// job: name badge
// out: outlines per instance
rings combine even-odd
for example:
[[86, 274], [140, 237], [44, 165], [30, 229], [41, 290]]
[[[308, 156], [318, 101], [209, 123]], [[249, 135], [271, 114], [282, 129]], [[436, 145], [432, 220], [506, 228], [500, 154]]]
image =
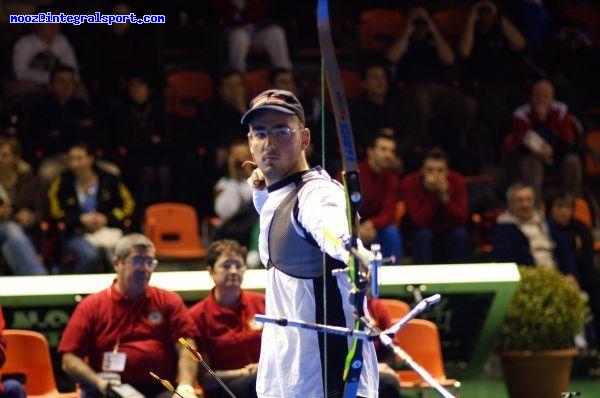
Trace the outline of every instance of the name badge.
[[102, 367], [102, 371], [119, 372], [124, 371], [126, 360], [127, 355], [122, 352], [104, 352], [103, 357]]

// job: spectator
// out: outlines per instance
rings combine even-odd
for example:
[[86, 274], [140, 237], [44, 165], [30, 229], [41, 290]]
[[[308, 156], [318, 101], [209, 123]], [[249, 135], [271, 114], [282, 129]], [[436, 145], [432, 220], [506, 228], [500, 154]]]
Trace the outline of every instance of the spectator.
[[[218, 169], [222, 169], [225, 165], [227, 154], [227, 148], [230, 142], [240, 135], [241, 130], [238, 122], [247, 110], [248, 103], [247, 93], [244, 78], [240, 72], [233, 70], [226, 70], [220, 75], [217, 85], [217, 92], [218, 96], [212, 105], [210, 114], [211, 126], [209, 131], [212, 136], [212, 140], [217, 149], [216, 156], [216, 165]], [[217, 135], [213, 132], [219, 132]]]
[[279, 68], [272, 68], [270, 71], [268, 80], [271, 88], [282, 90], [286, 90], [297, 94], [297, 86], [296, 82], [295, 77], [291, 69]]
[[[506, 137], [505, 142], [506, 160], [510, 175], [534, 187], [537, 198], [541, 198], [543, 178], [546, 169], [551, 173], [560, 171], [564, 185], [569, 192], [577, 195], [581, 193], [582, 175], [582, 165], [578, 156], [574, 151], [575, 140], [573, 130], [573, 123], [567, 105], [561, 102], [555, 101], [553, 84], [546, 80], [540, 80], [533, 85], [529, 102], [516, 109], [513, 114], [514, 130], [512, 134]], [[512, 170], [516, 166], [518, 170]]]
[[15, 138], [0, 138], [0, 245], [3, 257], [15, 275], [42, 275], [47, 274], [47, 270], [38, 258], [36, 251], [26, 231], [32, 228], [40, 220], [42, 211], [42, 198], [40, 194], [40, 189], [29, 165], [21, 160], [21, 147], [19, 141]]
[[381, 133], [372, 138], [367, 150], [367, 159], [358, 164], [358, 169], [360, 174], [363, 199], [359, 212], [361, 217], [359, 231], [359, 236], [365, 246], [375, 243], [380, 243], [383, 257], [395, 256], [399, 263], [402, 258], [402, 241], [395, 218], [396, 206], [399, 199], [399, 190], [400, 178], [396, 170], [399, 159], [396, 154], [396, 144], [392, 136]]
[[18, 81], [29, 81], [41, 85], [46, 85], [50, 83], [51, 71], [59, 65], [65, 65], [71, 67], [76, 75], [78, 70], [78, 63], [72, 47], [66, 37], [59, 33], [60, 29], [60, 25], [55, 23], [41, 23], [33, 26], [33, 32], [22, 37], [15, 43], [13, 54], [13, 72]]
[[75, 72], [71, 67], [59, 66], [51, 72], [49, 91], [40, 101], [34, 113], [31, 130], [28, 134], [27, 153], [34, 157], [45, 156], [39, 171], [43, 181], [48, 182], [62, 172], [66, 166], [66, 158], [65, 153], [69, 146], [80, 140], [90, 140], [96, 138], [94, 132], [94, 121], [91, 110], [84, 101], [75, 97], [75, 93], [77, 85]]
[[[401, 397], [399, 381], [398, 377], [394, 368], [396, 360], [393, 352], [382, 345], [380, 341], [376, 340], [374, 343], [378, 359], [379, 381], [379, 398], [396, 398]], [[393, 324], [389, 310], [383, 302], [376, 298], [368, 297], [367, 300], [368, 311], [374, 324], [381, 330], [389, 329]]]
[[[219, 219], [219, 223], [215, 232], [215, 238], [220, 239], [224, 238], [233, 239], [244, 245], [250, 245], [251, 241], [252, 231], [257, 227], [258, 215], [255, 210], [252, 199], [252, 190], [246, 181], [252, 171], [249, 165], [244, 166], [244, 162], [251, 159], [247, 141], [236, 140], [229, 147], [227, 160], [228, 176], [221, 178], [217, 183], [214, 190], [215, 194], [214, 207], [215, 212]], [[257, 250], [257, 242], [252, 242], [253, 249]]]
[[296, 83], [296, 77], [291, 69], [281, 68], [272, 68], [269, 74], [269, 83], [271, 88], [290, 91], [297, 96], [306, 112], [306, 122], [309, 128], [316, 127], [320, 121], [321, 113], [320, 98], [317, 96], [310, 96], [303, 90], [299, 89]]
[[129, 78], [127, 85], [127, 100], [121, 116], [116, 139], [126, 150], [126, 165], [124, 169], [127, 174], [128, 180], [132, 183], [135, 192], [141, 192], [141, 207], [145, 207], [149, 203], [153, 201], [164, 201], [169, 198], [171, 179], [171, 158], [174, 145], [171, 135], [167, 132], [166, 117], [160, 103], [152, 95], [152, 89], [149, 83], [143, 76]]
[[[0, 384], [0, 393], [3, 397], [10, 398], [26, 398], [27, 395], [25, 389], [19, 381], [9, 378], [3, 380]], [[0, 368], [4, 365], [6, 358], [7, 343], [6, 339], [3, 335], [5, 328], [5, 321], [3, 315], [1, 307], [0, 310]]]
[[522, 58], [526, 43], [522, 34], [499, 8], [495, 2], [486, 0], [475, 2], [471, 7], [468, 19], [458, 45], [458, 53], [464, 61], [464, 79], [470, 82], [478, 103], [479, 117], [485, 128], [485, 132], [479, 140], [483, 151], [482, 155], [494, 161], [498, 161], [497, 150], [503, 137], [510, 129], [511, 112], [518, 103], [518, 95], [523, 91], [526, 78], [526, 72]]
[[[192, 385], [196, 379], [197, 365], [177, 341], [182, 336], [194, 348], [198, 332], [182, 300], [177, 294], [149, 285], [150, 278], [157, 264], [154, 245], [142, 234], [131, 234], [120, 239], [115, 248], [115, 255], [112, 263], [117, 276], [111, 286], [104, 290], [86, 297], [76, 308], [67, 325], [58, 347], [58, 353], [62, 355], [62, 367], [67, 374], [82, 385], [82, 396], [86, 398], [102, 396], [107, 396], [116, 376], [120, 383], [128, 383], [146, 397], [171, 397], [162, 385], [151, 378], [147, 372], [152, 371], [170, 381], [178, 380], [177, 391], [187, 398], [196, 398]], [[108, 379], [109, 374], [114, 380]]]
[[262, 0], [211, 0], [212, 5], [226, 25], [229, 51], [229, 62], [231, 67], [243, 73], [246, 71], [246, 58], [251, 46], [264, 48], [268, 54], [274, 67], [292, 69], [292, 64], [289, 54], [285, 31], [277, 24], [267, 18], [265, 7]]
[[419, 109], [413, 106], [414, 101], [405, 101], [394, 95], [389, 86], [389, 79], [387, 71], [383, 63], [374, 61], [364, 66], [360, 72], [361, 84], [365, 92], [361, 99], [351, 104], [352, 124], [358, 144], [364, 147], [371, 141], [373, 132], [385, 127], [389, 127], [400, 134], [397, 140], [399, 153], [404, 157], [409, 156], [415, 151], [415, 147], [424, 147], [427, 139], [423, 125], [424, 121], [419, 113]]
[[52, 182], [48, 190], [48, 196], [50, 207], [50, 217], [57, 222], [64, 222], [66, 229], [66, 238], [65, 247], [67, 251], [73, 253], [76, 258], [73, 273], [92, 273], [97, 271], [99, 262], [101, 258], [98, 249], [112, 250], [116, 242], [122, 235], [125, 228], [125, 222], [133, 213], [135, 204], [127, 187], [115, 176], [105, 172], [96, 167], [94, 163], [94, 157], [86, 143], [78, 143], [71, 146], [68, 152], [69, 169]]
[[600, 272], [595, 268], [594, 261], [594, 242], [592, 234], [588, 226], [573, 217], [575, 200], [573, 196], [565, 192], [559, 192], [551, 197], [546, 203], [546, 207], [549, 217], [549, 224], [558, 230], [559, 233], [563, 235], [569, 247], [571, 254], [575, 257], [576, 275], [579, 285], [589, 296], [589, 304], [594, 315], [593, 320], [595, 327], [596, 333], [600, 333]]
[[[150, 85], [155, 86], [161, 82], [163, 71], [163, 52], [161, 40], [156, 31], [157, 27], [149, 24], [142, 25], [127, 23], [115, 23], [110, 26], [102, 25], [102, 29], [97, 40], [96, 58], [90, 66], [90, 72], [92, 80], [92, 90], [97, 94], [112, 100], [122, 94], [126, 94], [127, 86], [127, 79], [138, 74], [143, 71]], [[132, 11], [131, 7], [126, 1], [118, 1], [114, 4], [113, 11], [114, 15], [129, 15]]]
[[449, 169], [447, 157], [442, 150], [433, 150], [426, 154], [420, 171], [405, 176], [401, 183], [401, 191], [406, 205], [410, 231], [412, 238], [412, 255], [414, 264], [430, 264], [434, 262], [442, 262], [459, 263], [469, 261], [469, 240], [466, 228], [468, 220], [468, 207], [466, 185], [463, 177], [458, 173]]
[[544, 66], [549, 72], [555, 85], [559, 97], [563, 98], [573, 112], [579, 117], [583, 115], [583, 110], [600, 104], [600, 95], [599, 91], [600, 81], [597, 71], [600, 67], [600, 54], [591, 39], [591, 33], [588, 27], [578, 21], [566, 20], [557, 30], [546, 52], [547, 58]]
[[575, 275], [575, 259], [570, 250], [567, 241], [559, 232], [555, 224], [549, 223], [541, 212], [536, 209], [535, 202], [535, 192], [532, 186], [521, 183], [515, 183], [508, 188], [506, 195], [508, 209], [497, 217], [497, 224], [492, 237], [494, 259], [499, 262], [514, 262], [520, 265], [526, 265], [556, 268], [563, 272], [572, 282], [577, 283]]
[[[214, 241], [209, 248], [206, 259], [209, 273], [215, 285], [208, 296], [190, 308], [190, 314], [199, 331], [197, 345], [206, 361], [237, 397], [256, 397], [256, 374], [260, 352], [262, 324], [254, 320], [254, 314], [265, 314], [265, 299], [263, 294], [243, 290], [241, 286], [246, 268], [245, 261], [246, 249], [234, 240], [225, 239]], [[223, 390], [209, 374], [205, 373], [199, 377], [206, 398], [224, 396]]]
[[[409, 11], [404, 31], [386, 52], [386, 58], [397, 66], [397, 78], [407, 84], [406, 96], [416, 103], [422, 118], [421, 129], [418, 133], [419, 138], [430, 134], [434, 145], [439, 145], [448, 151], [450, 159], [462, 170], [473, 171], [473, 165], [466, 155], [472, 138], [477, 106], [475, 101], [458, 90], [447, 85], [449, 80], [448, 68], [455, 64], [455, 56], [447, 41], [442, 35], [426, 10], [420, 6]], [[429, 126], [434, 117], [439, 121], [439, 125]]]

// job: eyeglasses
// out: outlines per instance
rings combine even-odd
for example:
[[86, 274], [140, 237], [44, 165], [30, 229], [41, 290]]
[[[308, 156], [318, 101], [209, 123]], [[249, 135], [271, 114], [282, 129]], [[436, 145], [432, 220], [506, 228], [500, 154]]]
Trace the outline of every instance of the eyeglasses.
[[217, 268], [224, 270], [229, 270], [233, 267], [234, 267], [236, 271], [246, 270], [246, 266], [238, 261], [233, 260], [231, 261], [227, 261], [223, 263], [218, 265]]
[[252, 129], [248, 134], [248, 136], [258, 141], [265, 141], [270, 134], [273, 140], [282, 142], [286, 142], [290, 140], [292, 136], [297, 130], [291, 128], [286, 126], [276, 127], [270, 130], [264, 129]]
[[144, 266], [148, 267], [148, 268], [152, 269], [156, 268], [158, 264], [158, 260], [155, 260], [157, 259], [149, 257], [137, 256], [126, 260], [125, 262], [129, 264], [133, 267], [136, 268], [140, 268]]

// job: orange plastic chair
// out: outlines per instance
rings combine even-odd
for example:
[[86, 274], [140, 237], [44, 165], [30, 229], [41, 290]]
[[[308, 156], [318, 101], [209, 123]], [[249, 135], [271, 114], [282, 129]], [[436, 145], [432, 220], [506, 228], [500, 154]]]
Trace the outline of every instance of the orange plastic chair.
[[586, 144], [591, 150], [595, 152], [596, 156], [592, 157], [589, 153], [585, 155], [585, 172], [587, 176], [591, 176], [596, 177], [600, 176], [600, 130], [594, 130], [596, 131], [591, 131], [586, 134], [585, 139]]
[[432, 18], [435, 23], [442, 34], [443, 35], [448, 38], [457, 38], [462, 32], [466, 24], [468, 18], [469, 12], [465, 10], [457, 9], [444, 9], [436, 12]]
[[247, 91], [249, 98], [253, 98], [257, 95], [266, 90], [269, 89], [269, 81], [268, 83], [269, 73], [270, 73], [268, 69], [257, 69], [246, 72], [244, 77]]
[[166, 91], [165, 95], [166, 111], [167, 115], [188, 119], [195, 117], [198, 111], [198, 104], [212, 101], [214, 94], [213, 78], [208, 74], [198, 71], [180, 71], [169, 74], [166, 80]]
[[360, 17], [360, 23], [359, 32], [361, 47], [362, 51], [369, 51], [380, 52], [385, 50], [400, 34], [404, 26], [404, 19], [402, 15], [399, 11], [391, 9], [371, 9], [363, 12]]
[[201, 243], [198, 219], [196, 211], [192, 206], [186, 204], [176, 203], [159, 203], [147, 207], [145, 213], [145, 230], [148, 237], [155, 245], [157, 257], [165, 259], [172, 259], [187, 260], [198, 259], [204, 257], [206, 253]]
[[590, 207], [588, 203], [585, 199], [580, 198], [576, 198], [574, 203], [574, 207], [573, 218], [574, 218], [585, 224], [588, 228], [592, 229], [593, 227], [592, 215]]
[[570, 18], [584, 24], [591, 30], [592, 34], [592, 39], [596, 44], [600, 43], [600, 11], [588, 7], [580, 6], [578, 7], [573, 7], [569, 8], [564, 11], [565, 15]]
[[410, 307], [407, 303], [400, 300], [394, 299], [385, 299], [383, 298], [379, 300], [385, 304], [389, 312], [393, 322], [397, 322], [400, 318], [404, 317], [410, 311]]
[[[442, 356], [440, 339], [438, 329], [436, 325], [429, 321], [421, 319], [413, 319], [402, 329], [394, 336], [394, 341], [437, 380], [442, 386], [454, 389], [457, 396], [459, 392], [460, 382], [454, 379], [447, 379], [444, 368]], [[398, 370], [397, 374], [400, 380], [401, 388], [412, 389], [427, 389], [432, 388], [414, 370]]]
[[361, 84], [361, 80], [358, 71], [350, 69], [341, 69], [341, 75], [342, 81], [347, 99], [354, 101], [359, 100], [363, 93], [363, 89]]
[[77, 392], [69, 393], [59, 393], [56, 385], [48, 343], [44, 335], [38, 332], [26, 330], [7, 329], [3, 333], [7, 341], [7, 347], [6, 360], [4, 365], [0, 371], [0, 375], [20, 375], [24, 376], [24, 384], [28, 397], [41, 397], [48, 398], [52, 397], [71, 398], [79, 397]]

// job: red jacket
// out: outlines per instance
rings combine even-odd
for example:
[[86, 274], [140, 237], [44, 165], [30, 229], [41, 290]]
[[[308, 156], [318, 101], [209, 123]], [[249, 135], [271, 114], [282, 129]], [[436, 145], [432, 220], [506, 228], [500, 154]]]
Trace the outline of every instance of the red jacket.
[[[399, 193], [400, 179], [398, 174], [392, 170], [387, 170], [380, 174], [376, 173], [370, 166], [366, 159], [358, 164], [358, 168], [360, 175], [361, 188], [363, 199], [359, 212], [362, 221], [371, 220], [374, 224], [376, 228], [383, 228], [393, 224], [395, 220], [396, 203], [400, 200]], [[341, 174], [336, 178], [341, 182]]]
[[523, 147], [523, 139], [527, 131], [531, 129], [536, 131], [552, 146], [555, 151], [563, 144], [571, 144], [574, 140], [573, 126], [567, 105], [561, 102], [555, 101], [552, 104], [545, 122], [539, 121], [530, 104], [522, 105], [513, 112], [513, 120], [514, 130], [512, 134], [507, 137], [504, 146], [505, 151], [511, 152]]
[[466, 186], [464, 179], [460, 174], [450, 171], [448, 175], [449, 186], [448, 191], [450, 198], [446, 203], [442, 203], [437, 194], [429, 191], [424, 188], [422, 181], [422, 176], [420, 172], [415, 172], [404, 177], [401, 184], [401, 190], [403, 199], [406, 205], [407, 215], [411, 223], [417, 228], [431, 228], [435, 231], [445, 231], [453, 228], [466, 226], [468, 219], [468, 206]]

